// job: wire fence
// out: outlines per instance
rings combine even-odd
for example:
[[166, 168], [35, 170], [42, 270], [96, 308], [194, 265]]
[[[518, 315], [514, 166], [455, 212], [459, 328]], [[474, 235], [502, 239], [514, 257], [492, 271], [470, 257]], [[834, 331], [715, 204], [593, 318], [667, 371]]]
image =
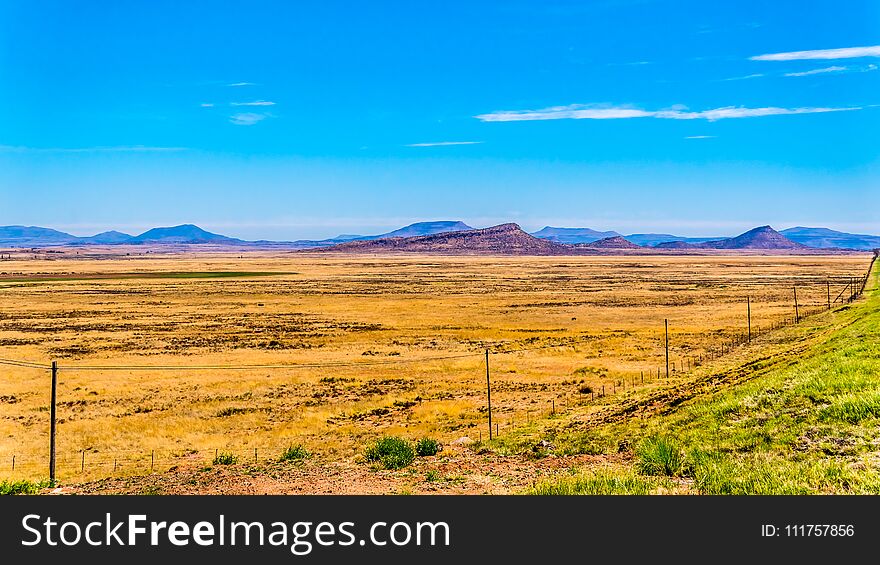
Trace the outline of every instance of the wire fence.
[[[854, 301], [864, 293], [872, 269], [877, 258], [876, 253], [863, 277], [851, 277], [832, 300], [831, 283], [827, 282], [826, 304], [797, 304], [797, 289], [793, 287], [793, 314], [760, 326], [751, 326], [751, 304], [749, 304], [749, 324], [745, 331], [734, 333], [698, 354], [684, 355], [669, 352], [669, 333], [666, 327], [665, 364], [626, 374], [618, 374], [601, 385], [580, 387], [575, 394], [551, 396], [543, 408], [522, 410], [492, 405], [477, 409], [482, 416], [490, 408], [495, 414], [494, 422], [489, 420], [487, 438], [498, 437], [540, 418], [552, 418], [574, 407], [613, 402], [622, 395], [629, 395], [646, 387], [667, 384], [705, 364], [732, 353], [740, 347], [784, 327], [798, 324], [805, 318]], [[278, 460], [292, 442], [280, 441], [271, 444], [224, 446], [211, 449], [161, 449], [56, 451], [55, 460], [58, 471], [65, 476], [87, 475], [93, 477], [165, 471], [183, 463], [211, 465], [226, 462], [258, 464]], [[479, 352], [383, 360], [345, 361], [317, 363], [301, 363], [198, 365], [69, 365], [43, 364], [27, 360], [0, 358], [0, 364], [24, 369], [67, 372], [160, 371], [230, 371], [267, 369], [278, 370], [354, 367], [370, 367], [469, 359], [486, 358], [487, 377], [489, 357], [576, 346], [594, 338], [590, 335], [570, 338], [564, 342], [509, 349], [501, 345]], [[46, 476], [48, 457], [12, 453], [0, 462], [0, 476]], [[477, 425], [475, 441], [483, 441], [483, 427]]]

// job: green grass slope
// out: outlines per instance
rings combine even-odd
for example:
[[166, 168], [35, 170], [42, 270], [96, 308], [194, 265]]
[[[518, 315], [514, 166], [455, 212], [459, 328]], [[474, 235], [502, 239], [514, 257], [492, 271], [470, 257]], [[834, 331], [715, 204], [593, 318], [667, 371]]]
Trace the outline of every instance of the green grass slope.
[[[634, 494], [657, 493], [698, 494], [880, 494], [880, 296], [878, 270], [875, 266], [863, 297], [850, 305], [820, 316], [813, 328], [833, 328], [816, 343], [811, 343], [806, 351], [752, 379], [688, 401], [675, 408], [649, 417], [636, 418], [555, 434], [552, 438], [561, 449], [578, 452], [622, 452], [622, 457], [602, 468], [572, 469], [570, 476], [537, 482], [529, 492], [533, 494]], [[791, 331], [810, 332], [808, 327]]]

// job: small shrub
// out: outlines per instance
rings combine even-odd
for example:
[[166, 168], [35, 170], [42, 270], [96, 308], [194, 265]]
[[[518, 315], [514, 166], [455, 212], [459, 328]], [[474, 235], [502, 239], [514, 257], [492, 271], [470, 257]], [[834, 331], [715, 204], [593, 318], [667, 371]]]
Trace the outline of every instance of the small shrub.
[[428, 482], [434, 482], [439, 480], [440, 479], [440, 475], [438, 471], [434, 470], [430, 470], [426, 473], [425, 480]]
[[416, 445], [416, 452], [418, 456], [433, 456], [442, 451], [442, 445], [437, 440], [430, 438], [421, 438]]
[[397, 437], [384, 437], [377, 441], [371, 446], [366, 449], [365, 456], [367, 461], [379, 463], [384, 469], [401, 469], [410, 465], [415, 460], [415, 451], [411, 445], [405, 440]]
[[217, 412], [217, 417], [228, 417], [237, 415], [241, 414], [245, 414], [254, 411], [248, 408], [230, 407], [226, 407]]
[[300, 444], [289, 446], [282, 454], [279, 461], [299, 461], [308, 458], [311, 454]]
[[655, 436], [643, 440], [636, 451], [637, 459], [637, 468], [641, 474], [656, 476], [677, 476], [682, 474], [685, 466], [685, 460], [681, 447], [674, 441], [665, 437]]
[[584, 386], [580, 386], [578, 390], [580, 394], [584, 394], [584, 395], [593, 393], [593, 391], [592, 387], [587, 385], [582, 385]]
[[227, 453], [223, 452], [225, 453], [220, 453], [214, 458], [213, 463], [215, 465], [232, 465], [238, 463], [238, 457], [231, 453]]

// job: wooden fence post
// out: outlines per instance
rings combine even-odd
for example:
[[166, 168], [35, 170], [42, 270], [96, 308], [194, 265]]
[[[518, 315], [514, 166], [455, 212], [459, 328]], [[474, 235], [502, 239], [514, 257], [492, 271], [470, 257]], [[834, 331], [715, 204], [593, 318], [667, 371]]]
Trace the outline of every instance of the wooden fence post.
[[490, 442], [493, 438], [492, 433], [492, 423], [491, 400], [490, 372], [489, 367], [489, 351], [487, 348], [485, 352], [486, 382], [487, 382], [487, 399], [488, 415], [489, 437]]
[[51, 367], [51, 393], [50, 416], [50, 482], [51, 486], [55, 487], [56, 471], [56, 400], [57, 378], [57, 362], [52, 360]]

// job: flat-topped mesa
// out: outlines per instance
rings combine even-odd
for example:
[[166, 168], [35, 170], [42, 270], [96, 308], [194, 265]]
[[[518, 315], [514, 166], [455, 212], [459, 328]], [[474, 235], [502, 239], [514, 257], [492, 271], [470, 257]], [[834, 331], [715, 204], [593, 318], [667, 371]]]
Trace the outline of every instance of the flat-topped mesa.
[[322, 250], [328, 252], [344, 252], [365, 253], [400, 252], [454, 254], [553, 255], [572, 254], [573, 247], [534, 237], [524, 231], [516, 223], [508, 223], [486, 228], [448, 232], [416, 237], [396, 237], [365, 241], [346, 242]]

